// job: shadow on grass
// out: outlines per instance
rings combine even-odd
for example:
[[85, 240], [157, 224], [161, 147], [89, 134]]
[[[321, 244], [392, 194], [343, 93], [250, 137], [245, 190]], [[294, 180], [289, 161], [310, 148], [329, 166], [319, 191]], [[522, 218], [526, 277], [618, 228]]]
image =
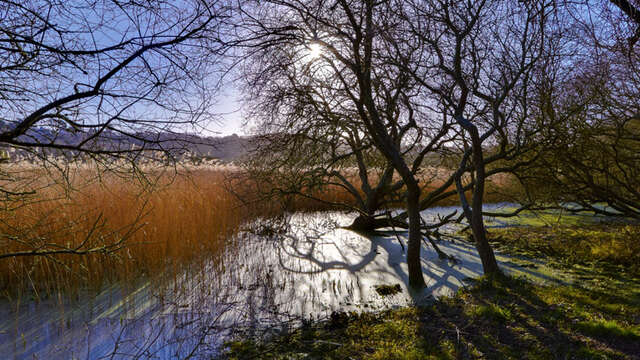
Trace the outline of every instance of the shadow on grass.
[[[581, 306], [577, 303], [575, 295], [589, 296], [589, 290], [564, 287], [546, 287], [536, 286], [518, 279], [503, 278], [490, 280], [486, 279], [480, 281], [471, 289], [462, 290], [456, 297], [441, 301], [432, 308], [423, 310], [431, 319], [427, 321], [456, 331], [456, 338], [447, 337], [448, 340], [456, 345], [451, 354], [453, 358], [486, 358], [583, 359], [632, 358], [640, 353], [640, 346], [631, 336], [620, 336], [623, 326], [612, 320], [616, 326], [598, 333], [586, 331], [586, 326], [580, 326], [591, 314], [603, 316], [609, 315], [594, 309], [589, 312], [577, 311]], [[431, 337], [430, 342], [442, 342], [441, 337]], [[558, 289], [566, 289], [567, 293], [557, 293]]]
[[[271, 339], [264, 343], [249, 341], [229, 343], [228, 359], [271, 358], [279, 359], [302, 358], [347, 359], [351, 358], [392, 359], [638, 359], [640, 352], [640, 319], [628, 319], [639, 313], [637, 299], [599, 293], [586, 288], [552, 287], [536, 286], [521, 279], [506, 278], [480, 279], [472, 287], [460, 290], [454, 297], [442, 299], [427, 307], [402, 309], [373, 314], [336, 314], [327, 322], [311, 324], [294, 332]], [[593, 306], [599, 303], [606, 304], [610, 301], [628, 309], [620, 313], [620, 307]], [[588, 300], [592, 295], [597, 300]]]

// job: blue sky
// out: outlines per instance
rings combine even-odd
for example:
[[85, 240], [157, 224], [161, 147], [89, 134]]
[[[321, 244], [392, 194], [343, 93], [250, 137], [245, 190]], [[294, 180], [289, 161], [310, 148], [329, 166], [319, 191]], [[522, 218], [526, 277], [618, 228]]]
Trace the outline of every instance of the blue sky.
[[232, 87], [221, 94], [218, 100], [218, 105], [216, 105], [214, 111], [217, 113], [221, 114], [221, 122], [209, 125], [209, 130], [216, 133], [215, 135], [224, 136], [235, 134], [244, 135], [245, 131], [242, 125], [242, 117], [241, 106], [239, 100], [239, 94], [235, 88]]

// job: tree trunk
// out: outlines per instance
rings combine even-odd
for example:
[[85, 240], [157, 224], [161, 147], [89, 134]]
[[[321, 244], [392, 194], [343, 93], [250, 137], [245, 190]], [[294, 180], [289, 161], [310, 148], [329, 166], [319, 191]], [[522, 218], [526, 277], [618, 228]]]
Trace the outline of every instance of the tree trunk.
[[482, 211], [485, 180], [486, 176], [482, 148], [482, 144], [477, 127], [466, 119], [461, 116], [457, 116], [456, 120], [463, 128], [469, 132], [472, 142], [472, 148], [473, 162], [476, 174], [475, 185], [473, 189], [472, 202], [471, 209], [465, 197], [460, 178], [466, 167], [466, 162], [468, 158], [464, 156], [456, 180], [456, 184], [464, 213], [471, 226], [474, 242], [482, 262], [484, 274], [491, 276], [501, 273], [491, 247], [487, 240]]
[[[421, 244], [422, 240], [420, 210], [420, 189], [416, 181], [409, 181], [407, 185], [407, 201], [408, 231], [407, 261], [409, 276], [409, 285], [414, 288], [418, 289], [423, 288], [426, 284], [423, 277], [421, 262]], [[403, 221], [392, 218], [383, 218], [360, 214], [348, 228], [357, 231], [369, 232], [382, 227], [392, 227], [407, 228], [407, 224]]]
[[493, 251], [487, 240], [483, 217], [483, 199], [485, 180], [485, 169], [482, 151], [481, 142], [476, 128], [472, 133], [473, 159], [476, 175], [476, 180], [472, 197], [472, 213], [471, 226], [477, 250], [481, 259], [483, 266], [484, 274], [492, 276], [500, 273]]
[[[500, 274], [500, 271], [493, 251], [487, 239], [481, 211], [476, 211], [476, 207], [474, 207], [472, 218], [473, 218], [471, 226], [476, 248], [479, 254], [483, 266], [484, 274], [490, 276]], [[481, 214], [478, 217], [477, 213]]]
[[419, 289], [426, 286], [422, 273], [421, 258], [421, 239], [422, 241], [421, 224], [419, 201], [420, 190], [416, 182], [406, 184], [408, 190], [407, 195], [407, 211], [409, 219], [409, 234], [407, 254], [407, 260], [409, 276], [409, 285], [414, 288]]
[[347, 226], [347, 229], [364, 232], [372, 232], [378, 228], [383, 227], [381, 223], [382, 219], [378, 219], [372, 215], [359, 214], [353, 221], [351, 225]]
[[360, 214], [353, 220], [352, 224], [345, 228], [356, 231], [367, 232], [372, 232], [378, 229], [383, 228], [408, 229], [407, 223], [402, 219], [395, 217], [390, 217], [383, 214], [379, 214], [375, 216], [371, 215]]

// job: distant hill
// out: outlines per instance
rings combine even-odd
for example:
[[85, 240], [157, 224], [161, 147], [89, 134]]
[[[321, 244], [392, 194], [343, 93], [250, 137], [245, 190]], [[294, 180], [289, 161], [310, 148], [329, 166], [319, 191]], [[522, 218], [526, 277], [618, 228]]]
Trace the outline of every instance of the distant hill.
[[[239, 136], [235, 134], [223, 137], [203, 136], [196, 134], [160, 132], [156, 133], [148, 132], [143, 132], [127, 135], [112, 131], [105, 131], [94, 139], [90, 138], [96, 133], [75, 131], [71, 129], [63, 130], [44, 127], [35, 127], [17, 139], [22, 142], [32, 144], [56, 144], [66, 146], [76, 146], [84, 142], [83, 147], [88, 149], [116, 151], [123, 150], [145, 150], [149, 153], [168, 154], [178, 160], [216, 159], [225, 162], [231, 162], [239, 159], [247, 153], [252, 143], [252, 137]], [[5, 143], [0, 143], [0, 150], [3, 158], [7, 158], [12, 161], [28, 160], [36, 156], [61, 156], [69, 159], [78, 156], [80, 152], [73, 150], [66, 150], [53, 148], [46, 146], [33, 146], [29, 150], [15, 147]], [[6, 131], [11, 128], [8, 124], [0, 122], [0, 133]]]

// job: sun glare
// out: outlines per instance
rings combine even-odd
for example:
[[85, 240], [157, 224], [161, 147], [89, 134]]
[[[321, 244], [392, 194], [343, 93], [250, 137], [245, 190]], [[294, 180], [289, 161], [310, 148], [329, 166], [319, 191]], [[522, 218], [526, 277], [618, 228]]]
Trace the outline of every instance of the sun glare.
[[317, 43], [311, 43], [309, 46], [308, 55], [310, 59], [314, 59], [318, 58], [321, 54], [321, 45]]

